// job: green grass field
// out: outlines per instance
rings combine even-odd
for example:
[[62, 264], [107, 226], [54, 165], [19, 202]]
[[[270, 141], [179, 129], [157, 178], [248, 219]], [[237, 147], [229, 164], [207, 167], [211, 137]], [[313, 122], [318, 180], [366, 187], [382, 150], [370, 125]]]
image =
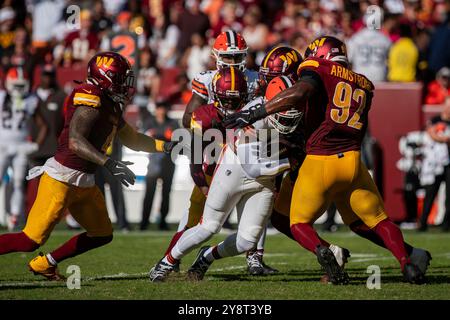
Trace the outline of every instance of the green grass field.
[[[267, 240], [265, 261], [280, 270], [280, 274], [263, 277], [246, 276], [245, 260], [243, 256], [224, 259], [213, 264], [204, 281], [197, 283], [185, 281], [185, 272], [194, 258], [197, 251], [193, 252], [183, 261], [181, 274], [174, 274], [164, 283], [150, 283], [147, 274], [149, 269], [161, 256], [169, 240], [172, 233], [152, 231], [143, 233], [135, 232], [124, 234], [117, 233], [113, 242], [104, 247], [66, 261], [60, 264], [60, 270], [64, 275], [69, 265], [78, 265], [81, 269], [81, 289], [68, 290], [65, 283], [48, 282], [31, 274], [27, 269], [27, 262], [37, 254], [16, 253], [0, 257], [0, 299], [240, 299], [244, 300], [263, 299], [450, 299], [450, 234], [433, 231], [422, 235], [414, 232], [405, 232], [405, 239], [417, 247], [427, 248], [434, 256], [428, 272], [429, 285], [415, 286], [404, 283], [397, 263], [388, 252], [346, 231], [332, 234], [324, 234], [324, 237], [335, 244], [349, 248], [352, 253], [347, 269], [351, 279], [350, 285], [344, 287], [318, 283], [322, 273], [314, 256], [283, 235], [268, 236]], [[381, 269], [381, 290], [367, 290], [366, 282], [369, 275], [366, 271], [369, 265], [379, 265]], [[46, 252], [69, 238], [73, 234], [68, 231], [56, 231], [42, 250]], [[219, 235], [209, 242], [215, 243], [225, 236]]]

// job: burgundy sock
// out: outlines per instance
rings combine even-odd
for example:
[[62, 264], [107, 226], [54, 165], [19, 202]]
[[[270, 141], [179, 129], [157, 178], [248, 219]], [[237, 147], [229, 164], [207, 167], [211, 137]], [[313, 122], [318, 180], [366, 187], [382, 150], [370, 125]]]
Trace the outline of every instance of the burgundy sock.
[[0, 255], [1, 255], [13, 252], [31, 252], [39, 248], [39, 244], [30, 239], [23, 231], [19, 233], [12, 233], [0, 235]]
[[372, 230], [383, 240], [385, 246], [395, 257], [401, 265], [402, 271], [405, 264], [410, 262], [405, 247], [403, 236], [398, 226], [388, 219], [385, 219], [377, 224]]
[[320, 241], [323, 246], [329, 247], [330, 245], [331, 244], [319, 236], [318, 235], [316, 231], [316, 234]]
[[170, 253], [172, 249], [175, 245], [179, 239], [187, 229], [183, 229], [185, 230], [177, 231], [179, 232], [175, 233], [165, 253], [163, 254], [166, 256]]
[[170, 253], [166, 255], [167, 261], [171, 264], [173, 265], [179, 262], [179, 260], [174, 258]]
[[101, 237], [89, 237], [86, 232], [84, 232], [73, 237], [61, 246], [52, 252], [51, 251], [51, 255], [54, 259], [58, 263], [64, 260], [78, 255], [90, 250], [107, 244], [112, 241], [113, 235]]
[[299, 223], [291, 226], [291, 231], [296, 241], [302, 246], [308, 250], [315, 254], [316, 247], [321, 245], [321, 242], [316, 232], [310, 224], [304, 223]]
[[[353, 223], [349, 226], [352, 231], [361, 237], [365, 238], [377, 245], [386, 248], [386, 247], [383, 241], [379, 236], [377, 233], [376, 233], [366, 225], [360, 220], [359, 220]], [[406, 250], [409, 256], [412, 253], [413, 247], [407, 243], [405, 242], [404, 242]]]
[[275, 210], [273, 210], [272, 213], [271, 218], [271, 222], [274, 228], [278, 229], [277, 230], [293, 240], [295, 240], [294, 236], [292, 234], [290, 226], [290, 218], [287, 216], [281, 214]]

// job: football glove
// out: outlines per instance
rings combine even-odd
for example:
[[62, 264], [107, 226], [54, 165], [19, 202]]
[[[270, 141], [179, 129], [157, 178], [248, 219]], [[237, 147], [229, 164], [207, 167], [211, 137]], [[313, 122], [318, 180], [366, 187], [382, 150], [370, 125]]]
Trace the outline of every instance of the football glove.
[[262, 107], [255, 109], [244, 110], [229, 115], [225, 118], [223, 123], [226, 128], [243, 128], [248, 126], [254, 123], [259, 120], [264, 118], [268, 115], [264, 107]]
[[117, 161], [110, 158], [105, 162], [104, 166], [112, 175], [114, 178], [118, 179], [121, 183], [127, 187], [130, 185], [134, 185], [136, 177], [134, 173], [126, 166], [131, 165], [134, 163], [127, 161]]

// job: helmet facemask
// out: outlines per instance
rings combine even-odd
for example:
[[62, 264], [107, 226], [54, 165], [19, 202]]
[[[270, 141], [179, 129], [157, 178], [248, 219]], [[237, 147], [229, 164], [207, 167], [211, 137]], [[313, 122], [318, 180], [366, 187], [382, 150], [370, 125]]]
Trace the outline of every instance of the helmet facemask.
[[[130, 68], [126, 73], [120, 80], [121, 75], [115, 74], [111, 71], [107, 71], [105, 75], [111, 81], [112, 85], [108, 89], [108, 94], [113, 101], [120, 104], [122, 109], [125, 103], [133, 97], [135, 92], [134, 81], [134, 73]], [[114, 77], [117, 77], [116, 81], [112, 81]], [[103, 73], [103, 69], [99, 71]]]
[[289, 110], [269, 115], [267, 118], [272, 127], [276, 130], [281, 134], [287, 135], [295, 131], [303, 115], [303, 113], [295, 109], [291, 109]]
[[215, 105], [216, 107], [223, 116], [223, 117], [227, 117], [228, 115], [232, 114], [241, 109], [244, 105], [246, 101], [245, 97], [237, 91], [226, 90], [228, 91], [224, 94], [219, 94], [215, 93], [214, 95]]
[[[246, 62], [247, 50], [234, 50], [230, 52], [223, 51], [219, 51], [213, 48], [213, 55], [216, 60], [216, 66], [218, 70], [224, 67], [234, 67], [238, 69], [243, 72], [246, 70]], [[233, 61], [235, 62], [226, 62], [228, 61]], [[225, 58], [227, 61], [224, 61]]]
[[8, 92], [11, 96], [18, 97], [22, 97], [26, 95], [29, 91], [30, 87], [30, 84], [28, 80], [24, 79], [7, 79], [5, 85], [6, 88]]

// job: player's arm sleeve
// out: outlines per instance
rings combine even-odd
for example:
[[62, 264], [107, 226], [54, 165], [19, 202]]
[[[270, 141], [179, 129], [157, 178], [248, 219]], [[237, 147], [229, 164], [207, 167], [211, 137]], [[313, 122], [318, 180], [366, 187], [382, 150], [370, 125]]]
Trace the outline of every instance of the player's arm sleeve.
[[124, 122], [124, 123], [118, 133], [120, 141], [126, 146], [131, 149], [135, 151], [142, 151], [150, 153], [159, 152], [163, 152], [164, 141], [162, 140], [155, 139], [144, 134], [140, 133], [130, 126], [128, 123]]

